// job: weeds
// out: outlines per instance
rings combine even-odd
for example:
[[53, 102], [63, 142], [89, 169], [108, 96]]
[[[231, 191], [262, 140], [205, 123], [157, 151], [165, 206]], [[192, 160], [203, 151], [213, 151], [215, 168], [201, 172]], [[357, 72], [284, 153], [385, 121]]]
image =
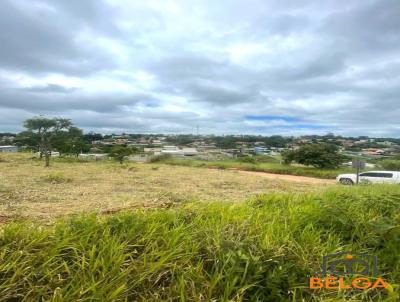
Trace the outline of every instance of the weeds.
[[65, 174], [59, 173], [53, 173], [43, 176], [41, 176], [40, 179], [43, 183], [44, 182], [52, 184], [59, 184], [68, 183], [72, 182], [73, 179], [64, 175]]
[[0, 184], [0, 203], [6, 205], [6, 209], [9, 210], [12, 208], [12, 201], [16, 199], [17, 194], [16, 194], [15, 190], [5, 187], [4, 186]]
[[[257, 196], [245, 203], [187, 203], [178, 208], [142, 210], [119, 214], [105, 218], [88, 215], [60, 222], [50, 227], [40, 227], [24, 223], [7, 225], [0, 236], [0, 300], [57, 301], [294, 301], [397, 301], [399, 288], [397, 283], [400, 278], [400, 210], [400, 188], [393, 186], [374, 186], [354, 188], [336, 188], [322, 194], [313, 193], [299, 194], [271, 194]], [[315, 291], [308, 288], [308, 278], [319, 270], [322, 255], [343, 250], [367, 253], [377, 255], [379, 268], [393, 288], [389, 291], [354, 292], [350, 291]]]
[[155, 155], [151, 157], [150, 157], [148, 162], [153, 163], [164, 162], [169, 160], [173, 158], [172, 157], [170, 154], [161, 154], [159, 155]]
[[353, 170], [344, 168], [340, 169], [318, 169], [313, 167], [309, 167], [289, 165], [284, 165], [271, 161], [255, 158], [245, 157], [247, 158], [240, 158], [237, 160], [205, 161], [188, 159], [181, 159], [168, 157], [166, 158], [158, 158], [156, 162], [160, 162], [171, 165], [175, 165], [195, 167], [203, 167], [221, 169], [235, 169], [248, 171], [265, 172], [279, 174], [316, 177], [326, 179], [334, 179], [339, 173], [351, 173]]

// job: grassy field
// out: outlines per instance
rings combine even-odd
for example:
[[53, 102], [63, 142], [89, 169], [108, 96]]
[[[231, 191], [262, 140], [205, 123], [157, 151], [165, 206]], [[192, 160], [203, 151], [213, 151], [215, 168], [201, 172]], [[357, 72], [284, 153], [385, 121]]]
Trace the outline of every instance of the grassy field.
[[269, 162], [265, 163], [261, 162], [251, 163], [241, 162], [237, 160], [225, 160], [213, 161], [197, 160], [187, 159], [167, 158], [161, 161], [169, 165], [182, 166], [199, 167], [223, 169], [235, 169], [249, 171], [253, 171], [292, 175], [313, 177], [327, 179], [334, 179], [338, 174], [345, 173], [355, 173], [351, 168], [325, 169], [319, 169], [312, 167], [307, 167], [299, 165], [286, 165], [275, 162]]
[[[400, 187], [379, 187], [336, 188], [323, 193], [282, 194], [278, 193], [256, 197], [241, 203], [188, 203], [178, 208], [137, 210], [106, 217], [91, 215], [60, 221], [56, 225], [44, 227], [35, 223], [10, 224], [3, 228], [0, 238], [0, 300], [55, 301], [292, 301], [399, 301], [400, 252]], [[322, 255], [343, 250], [369, 253], [377, 256], [379, 269], [385, 279], [391, 286], [386, 290], [316, 290], [308, 288], [308, 278], [318, 273]]]
[[[278, 181], [230, 171], [155, 164], [130, 164], [121, 166], [112, 162], [69, 163], [64, 160], [56, 161], [49, 170], [25, 154], [3, 156], [0, 165], [1, 192], [3, 223], [0, 228], [0, 301], [278, 301], [386, 301], [399, 302], [400, 260], [400, 186], [385, 185], [351, 187]], [[322, 256], [340, 251], [362, 252], [378, 256], [378, 270], [391, 287], [383, 290], [316, 290], [308, 288], [308, 279], [319, 272]]]
[[254, 195], [272, 192], [306, 192], [324, 189], [327, 185], [317, 185], [305, 182], [296, 182], [274, 179], [267, 179], [254, 175], [243, 175], [235, 171], [228, 171], [159, 164], [138, 164], [130, 163], [121, 165], [115, 162], [78, 162], [74, 160], [63, 159], [55, 160], [49, 168], [44, 168], [42, 163], [28, 154], [9, 154], [1, 156], [0, 167], [0, 214], [3, 220], [31, 217], [36, 219], [47, 220], [56, 217], [88, 211], [115, 211], [128, 208], [155, 207], [168, 207], [172, 205], [193, 201], [219, 201], [238, 202], [243, 201]]

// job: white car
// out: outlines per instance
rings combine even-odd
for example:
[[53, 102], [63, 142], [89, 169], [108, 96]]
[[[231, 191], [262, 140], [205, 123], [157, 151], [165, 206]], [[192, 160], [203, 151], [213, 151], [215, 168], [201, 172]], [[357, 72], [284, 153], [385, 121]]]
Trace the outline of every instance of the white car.
[[[369, 171], [367, 172], [363, 172], [359, 174], [359, 183], [381, 183], [400, 184], [400, 171]], [[355, 174], [339, 174], [336, 179], [339, 183], [347, 185], [352, 185], [356, 183], [357, 175]]]

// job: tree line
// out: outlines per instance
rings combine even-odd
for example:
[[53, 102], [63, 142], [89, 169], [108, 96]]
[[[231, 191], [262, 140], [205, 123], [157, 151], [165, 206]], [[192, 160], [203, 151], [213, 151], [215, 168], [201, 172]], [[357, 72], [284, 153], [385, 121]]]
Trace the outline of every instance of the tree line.
[[52, 149], [56, 149], [60, 154], [64, 153], [75, 154], [77, 157], [79, 153], [86, 152], [90, 149], [90, 145], [83, 137], [83, 131], [72, 124], [71, 120], [63, 118], [56, 118], [34, 117], [25, 121], [23, 125], [26, 130], [18, 134], [16, 138], [16, 142], [40, 153], [40, 158], [45, 158], [45, 166], [49, 166], [51, 153]]
[[[73, 154], [77, 157], [80, 153], [84, 153], [89, 151], [91, 147], [91, 140], [102, 139], [101, 134], [95, 134], [91, 133], [84, 135], [82, 130], [74, 126], [70, 119], [60, 118], [55, 118], [35, 117], [26, 120], [23, 125], [26, 130], [19, 133], [16, 137], [16, 142], [27, 147], [32, 150], [38, 151], [41, 159], [44, 158], [46, 167], [50, 166], [51, 150], [57, 150], [60, 154]], [[115, 146], [108, 149], [109, 156], [110, 156], [122, 164], [125, 157], [130, 155], [138, 151], [136, 148], [128, 148], [124, 146]]]
[[[103, 135], [91, 133], [84, 135], [82, 130], [74, 126], [71, 120], [63, 118], [55, 118], [35, 117], [24, 121], [24, 127], [26, 130], [18, 134], [16, 138], [17, 142], [39, 152], [41, 158], [45, 158], [45, 166], [50, 166], [51, 150], [56, 150], [62, 154], [74, 154], [77, 156], [81, 153], [90, 151], [92, 140], [101, 140]], [[339, 153], [337, 145], [324, 143], [317, 144], [306, 144], [295, 150], [287, 150], [282, 153], [282, 157], [285, 164], [289, 164], [295, 162], [308, 166], [313, 166], [319, 168], [335, 168], [348, 159]], [[126, 157], [139, 151], [137, 148], [128, 148], [125, 146], [114, 146], [105, 150], [109, 155], [122, 164]], [[231, 136], [214, 138], [219, 146], [227, 148], [236, 143], [237, 137]], [[275, 145], [282, 146], [286, 144], [288, 140], [280, 136], [273, 136], [268, 138], [264, 138]], [[252, 142], [261, 140], [259, 136], [250, 136], [242, 139], [244, 141]], [[194, 138], [189, 136], [183, 136], [175, 142], [187, 142]]]

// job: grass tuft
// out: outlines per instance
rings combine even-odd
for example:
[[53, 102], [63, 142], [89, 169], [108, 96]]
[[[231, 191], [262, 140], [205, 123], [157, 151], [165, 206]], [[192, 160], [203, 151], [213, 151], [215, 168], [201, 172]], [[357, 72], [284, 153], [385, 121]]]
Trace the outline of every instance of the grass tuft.
[[70, 177], [65, 176], [63, 173], [53, 173], [43, 176], [41, 176], [40, 179], [43, 182], [53, 184], [58, 184], [69, 183], [73, 181], [74, 180]]

